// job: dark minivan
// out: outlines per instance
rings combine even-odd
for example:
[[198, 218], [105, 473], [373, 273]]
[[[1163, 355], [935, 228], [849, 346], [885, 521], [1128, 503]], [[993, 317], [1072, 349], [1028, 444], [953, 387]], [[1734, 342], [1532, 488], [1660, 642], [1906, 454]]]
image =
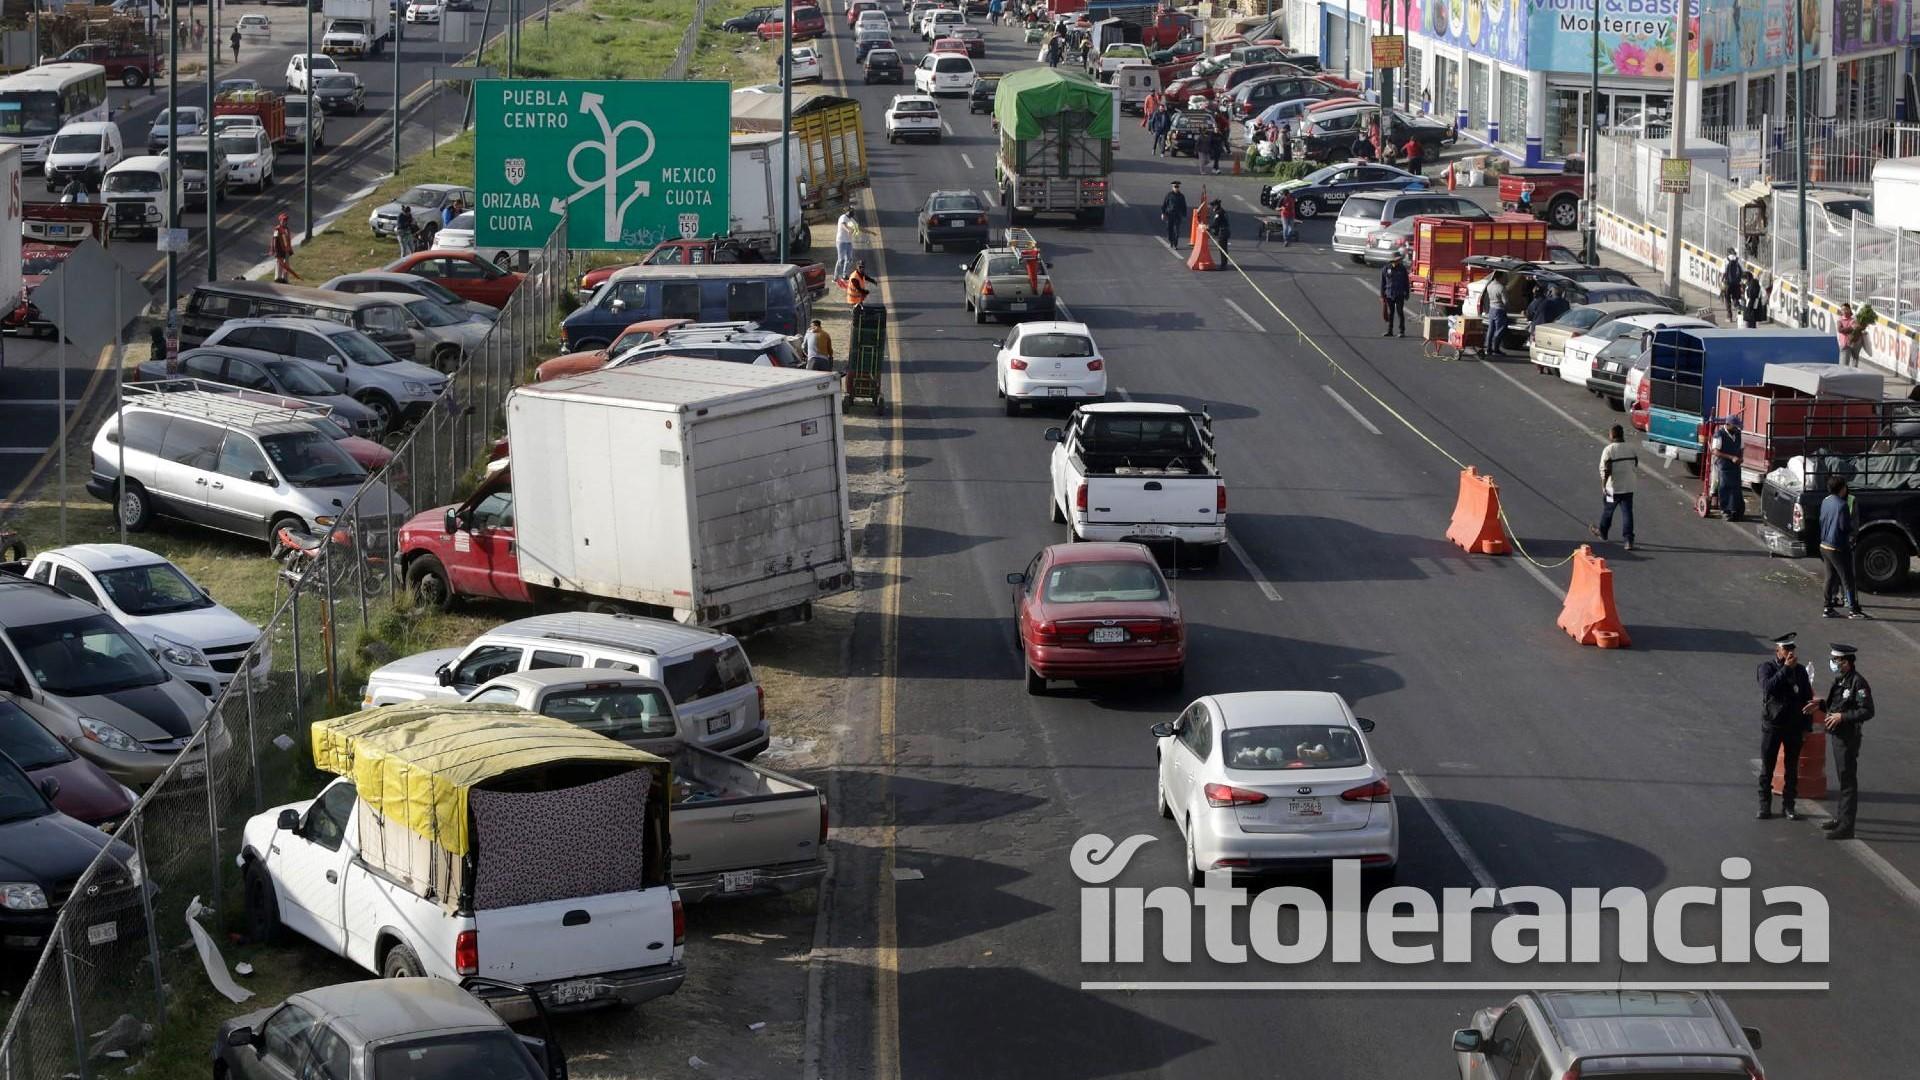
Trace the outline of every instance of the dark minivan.
[[250, 281], [220, 281], [197, 285], [188, 300], [181, 322], [180, 339], [182, 348], [199, 346], [224, 322], [233, 318], [284, 316], [322, 319], [347, 325], [361, 331], [398, 359], [412, 359], [416, 348], [406, 326], [392, 321], [393, 304], [370, 297], [306, 286]]
[[766, 264], [644, 265], [620, 269], [598, 288], [587, 302], [561, 322], [562, 351], [580, 351], [604, 347], [634, 322], [655, 319], [684, 318], [699, 322], [751, 322], [766, 330], [792, 336], [799, 333], [811, 317], [811, 301], [804, 284], [804, 270], [794, 265]]

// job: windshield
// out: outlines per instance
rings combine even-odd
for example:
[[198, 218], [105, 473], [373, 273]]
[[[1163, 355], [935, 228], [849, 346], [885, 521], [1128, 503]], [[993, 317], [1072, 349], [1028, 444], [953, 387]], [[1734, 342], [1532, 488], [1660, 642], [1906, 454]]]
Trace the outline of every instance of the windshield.
[[385, 1044], [375, 1050], [369, 1075], [398, 1080], [542, 1080], [527, 1051], [510, 1029], [502, 1028], [495, 1030], [478, 1030]]
[[1223, 730], [1222, 762], [1230, 769], [1260, 770], [1275, 769], [1320, 769], [1349, 768], [1366, 764], [1366, 756], [1357, 736], [1351, 729], [1343, 726], [1311, 725], [1285, 725]]
[[343, 74], [322, 76], [316, 78], [316, 89], [326, 90], [330, 89], [335, 90], [350, 91], [356, 86], [355, 76]]
[[109, 193], [158, 193], [163, 187], [161, 176], [157, 172], [137, 171], [116, 171], [107, 174], [104, 183], [104, 190]]
[[409, 279], [404, 290], [395, 291], [411, 291], [419, 295], [425, 296], [456, 310], [462, 309], [466, 301], [435, 280], [406, 275]]
[[[180, 108], [175, 126], [196, 126], [200, 123], [201, 117], [198, 109]], [[163, 128], [168, 126], [170, 113], [163, 109], [156, 119], [155, 126]]]
[[472, 231], [475, 227], [475, 213], [471, 211], [466, 211], [454, 217], [447, 225], [447, 229]]
[[445, 190], [420, 186], [411, 189], [404, 193], [397, 201], [402, 204], [420, 207], [438, 208], [448, 195]]
[[303, 418], [315, 428], [330, 439], [337, 441], [351, 437], [351, 433], [330, 418], [314, 412], [303, 412]]
[[977, 212], [983, 210], [978, 197], [969, 194], [956, 196], [939, 196], [932, 200], [931, 210], [938, 212], [958, 212], [962, 211]]
[[682, 706], [725, 691], [752, 684], [751, 670], [743, 650], [735, 643], [717, 649], [703, 651], [693, 656], [667, 665], [664, 670], [664, 682], [673, 701]]
[[1307, 175], [1304, 179], [1304, 185], [1316, 185], [1330, 182], [1349, 171], [1349, 167], [1345, 165], [1336, 165], [1323, 168]]
[[22, 770], [0, 759], [0, 823], [43, 816], [53, 812], [53, 808]]
[[336, 391], [303, 362], [285, 361], [273, 361], [264, 365], [287, 393], [305, 396], [330, 396]]
[[408, 311], [423, 324], [429, 327], [442, 327], [462, 324], [468, 320], [434, 300], [423, 297], [405, 304]]
[[307, 102], [305, 96], [288, 96], [284, 102], [286, 116], [290, 118], [305, 118], [307, 114]]
[[330, 346], [355, 363], [370, 366], [380, 366], [397, 362], [397, 358], [359, 331], [350, 329], [330, 332], [326, 334]]
[[1592, 307], [1581, 307], [1572, 309], [1555, 321], [1554, 325], [1581, 330], [1590, 328], [1600, 321], [1603, 315], [1599, 309]]
[[0, 754], [10, 758], [24, 770], [33, 770], [74, 760], [72, 753], [19, 706], [10, 701], [0, 698]]
[[264, 436], [261, 440], [262, 446], [274, 465], [293, 486], [306, 487], [357, 485], [366, 479], [367, 473], [331, 440], [317, 431], [303, 431]]
[[59, 154], [90, 154], [100, 152], [103, 148], [103, 135], [89, 133], [61, 134], [54, 139], [50, 153]]
[[110, 600], [124, 613], [134, 616], [149, 616], [211, 607], [215, 604], [174, 566], [164, 562], [97, 572], [95, 576]]
[[1128, 561], [1124, 562], [1076, 562], [1057, 566], [1048, 571], [1042, 595], [1047, 602], [1064, 604], [1077, 603], [1134, 601], [1140, 602], [1162, 600], [1165, 596], [1165, 586], [1159, 573], [1145, 562]]
[[49, 693], [77, 696], [108, 694], [137, 687], [163, 684], [169, 677], [135, 639], [115, 621], [102, 613], [72, 620], [13, 628], [8, 635], [38, 684]]
[[561, 691], [548, 695], [542, 702], [541, 711], [544, 715], [566, 721], [617, 740], [676, 735], [676, 726], [670, 703], [661, 689], [645, 686], [620, 686], [598, 689], [591, 687]]
[[232, 156], [249, 156], [254, 154], [260, 149], [256, 137], [249, 135], [227, 135], [220, 138], [216, 144], [223, 155]]
[[0, 93], [0, 136], [43, 136], [55, 134], [63, 124], [59, 93], [51, 91], [16, 91]]
[[186, 150], [182, 149], [173, 155], [183, 168], [190, 170], [205, 171], [208, 157], [207, 152], [199, 150]]

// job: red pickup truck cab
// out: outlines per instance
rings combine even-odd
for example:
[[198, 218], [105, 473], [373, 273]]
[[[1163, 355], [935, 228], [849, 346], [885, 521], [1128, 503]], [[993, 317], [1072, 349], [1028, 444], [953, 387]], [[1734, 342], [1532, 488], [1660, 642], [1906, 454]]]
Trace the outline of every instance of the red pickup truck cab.
[[497, 461], [471, 495], [463, 502], [422, 512], [402, 525], [398, 537], [400, 561], [408, 586], [423, 603], [444, 609], [461, 597], [528, 602], [531, 594], [518, 571], [509, 465]]
[[1584, 195], [1583, 167], [1579, 161], [1571, 159], [1563, 169], [1514, 169], [1499, 177], [1498, 192], [1501, 208], [1507, 210], [1517, 210], [1521, 207], [1523, 193], [1529, 194], [1532, 213], [1548, 222], [1552, 228], [1571, 229], [1579, 225], [1579, 204]]
[[1156, 12], [1151, 22], [1141, 27], [1141, 43], [1151, 50], [1170, 47], [1192, 34], [1194, 23], [1193, 15], [1184, 12], [1163, 9]]
[[147, 45], [129, 40], [118, 41], [97, 40], [84, 42], [74, 46], [50, 62], [71, 62], [96, 64], [105, 68], [107, 78], [129, 87], [139, 87], [165, 71], [165, 52], [160, 50], [149, 51]]

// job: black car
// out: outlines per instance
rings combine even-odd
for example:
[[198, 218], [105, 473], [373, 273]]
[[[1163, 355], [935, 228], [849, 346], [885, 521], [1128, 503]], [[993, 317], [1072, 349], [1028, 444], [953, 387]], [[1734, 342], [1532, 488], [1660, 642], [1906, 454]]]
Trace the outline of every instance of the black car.
[[1157, 66], [1165, 65], [1198, 57], [1205, 53], [1205, 45], [1198, 39], [1184, 36], [1169, 47], [1151, 52], [1148, 60]]
[[54, 809], [49, 792], [36, 784], [10, 758], [0, 754], [0, 901], [0, 950], [39, 951], [83, 873], [104, 848], [110, 848], [117, 865], [107, 865], [90, 883], [85, 926], [74, 929], [86, 942], [128, 939], [141, 927], [138, 904], [131, 905], [132, 918], [109, 914], [113, 897], [124, 893], [136, 899], [142, 873], [134, 848]]
[[325, 112], [357, 115], [364, 111], [366, 89], [359, 76], [351, 72], [334, 72], [316, 75], [314, 79], [314, 96], [319, 107]]
[[1430, 185], [1426, 179], [1393, 166], [1367, 162], [1345, 162], [1327, 166], [1296, 180], [1284, 181], [1263, 187], [1259, 198], [1262, 206], [1277, 207], [1286, 193], [1293, 193], [1301, 218], [1308, 218], [1340, 209], [1351, 195], [1366, 192], [1393, 192], [1421, 190]]
[[1298, 76], [1266, 76], [1242, 83], [1227, 96], [1232, 116], [1241, 120], [1257, 116], [1270, 106], [1286, 101], [1302, 98], [1326, 99], [1349, 93], [1332, 84], [1315, 78]]
[[[1348, 110], [1333, 110], [1331, 115], [1313, 116], [1295, 139], [1295, 156], [1314, 161], [1340, 161], [1349, 157], [1357, 137], [1368, 132], [1370, 122], [1378, 115], [1378, 108], [1363, 106]], [[1388, 122], [1384, 133], [1386, 145], [1396, 152], [1411, 139], [1417, 141], [1427, 158], [1437, 156], [1440, 148], [1457, 140], [1457, 132], [1450, 126], [1430, 118], [1394, 113]]]
[[779, 18], [783, 11], [782, 7], [772, 6], [759, 6], [741, 15], [725, 20], [722, 24], [723, 30], [738, 33], [754, 33], [762, 23]]
[[1771, 554], [1802, 558], [1819, 553], [1819, 511], [1831, 475], [1847, 480], [1854, 521], [1853, 550], [1855, 579], [1861, 589], [1877, 593], [1898, 592], [1910, 583], [1909, 567], [1916, 550], [1910, 538], [1920, 534], [1920, 490], [1914, 489], [1916, 451], [1920, 451], [1920, 403], [1892, 400], [1881, 403], [1877, 437], [1859, 453], [1807, 453], [1802, 471], [1779, 467], [1765, 477], [1761, 492], [1762, 534]]
[[968, 97], [968, 113], [992, 113], [994, 106], [998, 77], [981, 76], [976, 78]]
[[857, 36], [855, 41], [856, 61], [863, 64], [867, 55], [877, 49], [883, 49], [897, 51], [897, 47], [890, 37], [870, 37], [862, 38]]
[[988, 241], [988, 208], [978, 194], [964, 189], [932, 192], [917, 215], [917, 232], [924, 251], [931, 251], [935, 247], [957, 242], [971, 243], [984, 247]]
[[900, 55], [897, 50], [875, 48], [868, 52], [863, 63], [863, 81], [868, 84], [879, 82], [904, 83], [904, 73]]

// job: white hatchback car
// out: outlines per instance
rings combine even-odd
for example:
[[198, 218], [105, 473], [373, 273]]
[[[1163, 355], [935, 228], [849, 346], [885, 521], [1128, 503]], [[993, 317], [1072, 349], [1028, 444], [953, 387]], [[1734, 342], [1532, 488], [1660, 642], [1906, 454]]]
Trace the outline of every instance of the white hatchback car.
[[1643, 347], [1643, 338], [1655, 330], [1667, 327], [1712, 327], [1714, 323], [1700, 318], [1667, 314], [1648, 314], [1614, 319], [1585, 334], [1571, 338], [1566, 343], [1558, 372], [1560, 378], [1606, 399], [1617, 410], [1624, 409], [1626, 381]]
[[915, 70], [914, 83], [917, 90], [930, 95], [970, 93], [976, 78], [976, 71], [971, 59], [961, 54], [949, 53], [930, 53], [923, 56]]
[[1080, 322], [1040, 321], [1016, 324], [999, 348], [996, 365], [998, 395], [1005, 399], [1007, 415], [1017, 415], [1022, 404], [1032, 404], [1042, 400], [1061, 400], [1076, 405], [1103, 400], [1107, 392], [1108, 378], [1104, 359], [1087, 325]]
[[1326, 868], [1337, 860], [1357, 860], [1375, 885], [1391, 882], [1399, 858], [1397, 816], [1388, 779], [1365, 738], [1374, 723], [1355, 716], [1340, 695], [1317, 691], [1259, 691], [1206, 696], [1192, 703], [1174, 722], [1153, 725], [1158, 752], [1156, 805], [1161, 816], [1173, 819], [1184, 836], [1188, 882], [1199, 886], [1210, 869], [1245, 874]]
[[793, 50], [793, 82], [820, 81], [823, 76], [820, 56], [814, 48], [806, 46], [796, 46]]

